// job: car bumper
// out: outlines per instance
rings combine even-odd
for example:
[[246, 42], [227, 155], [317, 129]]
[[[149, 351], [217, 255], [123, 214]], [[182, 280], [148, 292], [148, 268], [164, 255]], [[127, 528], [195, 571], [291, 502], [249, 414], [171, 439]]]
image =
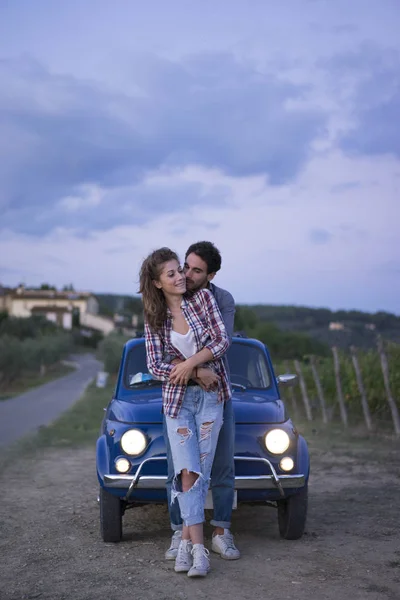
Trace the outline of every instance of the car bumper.
[[[239, 475], [235, 476], [235, 490], [255, 490], [278, 489], [282, 497], [285, 496], [284, 489], [302, 488], [306, 482], [306, 476], [303, 474], [278, 474], [270, 461], [264, 458], [235, 456], [235, 461], [258, 463], [262, 466], [266, 466], [270, 469], [270, 474], [255, 475]], [[149, 459], [145, 459], [139, 466], [135, 474], [104, 474], [104, 485], [109, 488], [128, 489], [125, 499], [129, 499], [135, 489], [164, 489], [167, 481], [167, 476], [163, 475], [147, 475], [142, 473], [146, 466], [155, 461], [162, 461], [166, 462], [166, 457], [154, 457]]]

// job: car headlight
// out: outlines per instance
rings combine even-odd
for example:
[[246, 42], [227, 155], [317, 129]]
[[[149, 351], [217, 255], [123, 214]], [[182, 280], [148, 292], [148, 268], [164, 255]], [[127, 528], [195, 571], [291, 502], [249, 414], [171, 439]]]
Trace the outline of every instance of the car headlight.
[[133, 429], [127, 431], [122, 435], [120, 443], [122, 448], [125, 453], [129, 455], [134, 456], [141, 454], [145, 449], [147, 445], [147, 441], [145, 436], [142, 432], [138, 430]]
[[282, 458], [279, 464], [280, 467], [283, 471], [287, 472], [291, 471], [294, 467], [294, 462], [292, 458], [290, 457], [285, 457], [283, 458]]
[[129, 470], [131, 466], [130, 462], [125, 458], [121, 457], [123, 458], [118, 458], [115, 462], [116, 470], [120, 473], [127, 473]]
[[288, 435], [284, 430], [280, 429], [274, 429], [265, 434], [265, 445], [268, 451], [273, 454], [281, 454], [287, 450], [290, 443], [290, 439]]

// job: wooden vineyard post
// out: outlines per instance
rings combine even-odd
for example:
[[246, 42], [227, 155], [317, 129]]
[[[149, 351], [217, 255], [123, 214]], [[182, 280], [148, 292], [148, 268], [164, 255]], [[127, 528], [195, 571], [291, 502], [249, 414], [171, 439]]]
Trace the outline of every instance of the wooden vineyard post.
[[320, 405], [321, 407], [322, 417], [323, 423], [327, 423], [328, 421], [325, 400], [324, 395], [322, 387], [317, 369], [315, 357], [311, 355], [310, 362], [313, 376], [316, 387]]
[[294, 365], [299, 378], [299, 382], [303, 401], [305, 408], [307, 420], [312, 421], [312, 416], [310, 404], [305, 383], [302, 372], [300, 363], [298, 360], [294, 360]]
[[[295, 418], [297, 419], [299, 415], [298, 414], [298, 409], [295, 392], [293, 388], [292, 387], [288, 387], [287, 389], [289, 394]], [[290, 368], [289, 361], [285, 360], [284, 363], [284, 367], [287, 373], [290, 373]]]
[[367, 397], [363, 383], [361, 370], [359, 364], [357, 355], [355, 347], [351, 345], [350, 349], [358, 387], [360, 393], [363, 412], [367, 428], [369, 431], [372, 429], [372, 425], [370, 413], [368, 403]]
[[395, 431], [396, 435], [400, 435], [400, 420], [398, 410], [390, 389], [389, 376], [389, 372], [388, 363], [386, 355], [384, 351], [382, 339], [379, 335], [377, 341], [378, 350], [380, 355], [381, 366], [382, 370], [386, 394], [388, 403], [391, 410], [392, 417]]
[[336, 384], [337, 394], [340, 410], [341, 418], [343, 423], [346, 428], [348, 423], [347, 413], [342, 390], [340, 375], [340, 367], [339, 358], [338, 354], [337, 347], [333, 346], [332, 350], [334, 361], [334, 367]]

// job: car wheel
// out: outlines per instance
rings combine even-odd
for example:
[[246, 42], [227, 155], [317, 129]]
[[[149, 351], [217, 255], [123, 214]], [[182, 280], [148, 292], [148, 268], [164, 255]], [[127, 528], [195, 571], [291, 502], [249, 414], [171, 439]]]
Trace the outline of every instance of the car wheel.
[[119, 498], [109, 493], [102, 488], [100, 488], [100, 529], [102, 538], [104, 542], [120, 542], [122, 535], [122, 502]]
[[299, 539], [303, 535], [306, 523], [308, 503], [308, 484], [298, 493], [287, 498], [287, 499], [278, 501], [278, 521], [280, 536], [289, 540]]

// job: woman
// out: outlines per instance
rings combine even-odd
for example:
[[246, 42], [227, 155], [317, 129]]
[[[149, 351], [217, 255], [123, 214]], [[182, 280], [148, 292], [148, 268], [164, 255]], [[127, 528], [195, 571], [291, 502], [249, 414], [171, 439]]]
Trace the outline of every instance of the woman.
[[[222, 424], [224, 402], [230, 399], [231, 392], [224, 364], [221, 358], [228, 348], [229, 342], [221, 315], [212, 293], [205, 288], [190, 297], [185, 297], [186, 287], [185, 276], [179, 264], [177, 254], [166, 247], [155, 251], [143, 262], [140, 273], [140, 288], [144, 307], [147, 360], [148, 368], [154, 377], [163, 381], [162, 397], [168, 435], [174, 463], [175, 477], [172, 488], [172, 502], [177, 497], [183, 521], [182, 537], [175, 563], [175, 572], [187, 572], [189, 577], [206, 576], [210, 568], [208, 556], [203, 537], [204, 507], [219, 431]], [[197, 384], [197, 368], [207, 362], [215, 373], [216, 391], [207, 391]], [[178, 359], [171, 362], [166, 361], [166, 356]]]

